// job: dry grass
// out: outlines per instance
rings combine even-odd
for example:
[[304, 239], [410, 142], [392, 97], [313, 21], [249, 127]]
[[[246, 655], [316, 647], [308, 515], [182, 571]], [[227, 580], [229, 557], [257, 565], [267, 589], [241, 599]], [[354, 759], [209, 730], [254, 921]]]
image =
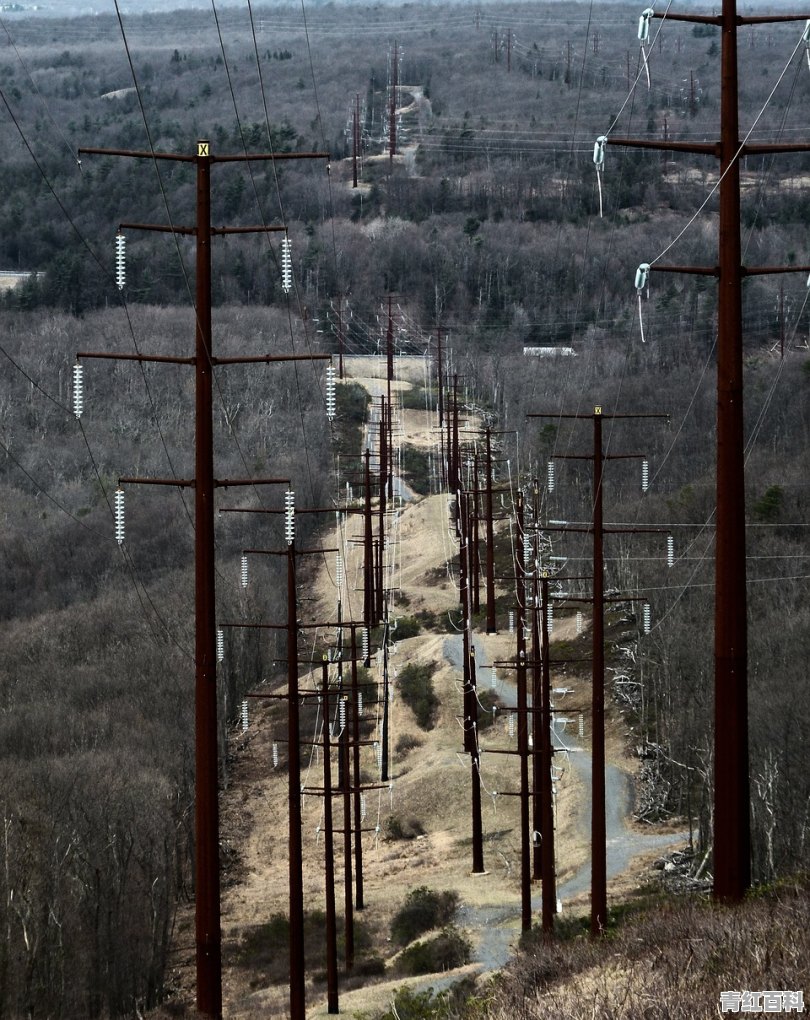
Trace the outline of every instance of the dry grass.
[[[498, 795], [517, 790], [515, 759], [506, 755], [486, 753], [486, 749], [511, 746], [506, 712], [483, 735], [482, 778], [485, 875], [470, 876], [472, 861], [470, 818], [471, 769], [468, 757], [461, 754], [462, 732], [457, 719], [462, 703], [458, 673], [445, 662], [444, 645], [448, 635], [425, 633], [396, 643], [389, 661], [394, 672], [407, 664], [441, 663], [433, 682], [441, 704], [434, 729], [422, 732], [402, 698], [395, 698], [391, 710], [392, 749], [400, 737], [420, 739], [407, 753], [391, 756], [392, 789], [368, 795], [366, 826], [380, 828], [363, 836], [363, 863], [366, 906], [362, 919], [375, 929], [375, 952], [391, 961], [396, 947], [386, 940], [392, 916], [415, 885], [456, 892], [467, 907], [514, 906], [515, 920], [508, 926], [518, 940], [520, 852], [518, 798]], [[286, 913], [288, 898], [287, 774], [271, 767], [271, 741], [283, 731], [280, 709], [258, 701], [252, 708], [250, 732], [240, 739], [228, 792], [222, 803], [222, 830], [235, 852], [223, 877], [223, 991], [225, 1014], [230, 1018], [287, 1017], [287, 985], [261, 985], [240, 960], [240, 948], [273, 914]], [[458, 592], [452, 577], [429, 578], [454, 554], [446, 496], [432, 496], [404, 505], [399, 519], [396, 578], [407, 600], [407, 609], [393, 608], [396, 616], [426, 608], [435, 613], [458, 608]], [[557, 820], [558, 882], [574, 874], [588, 859], [587, 839], [582, 827], [585, 793], [576, 772], [571, 769], [558, 787]], [[307, 795], [303, 809], [305, 904], [311, 912], [324, 909], [323, 840], [315, 835], [321, 820], [321, 798]], [[176, 1015], [183, 1015], [183, 1004], [193, 1001], [193, 914], [191, 906], [180, 919], [176, 973]], [[402, 979], [351, 990], [341, 975], [341, 1012], [351, 1017], [357, 1010], [383, 1010]], [[315, 600], [305, 603], [304, 621], [333, 619], [335, 598], [334, 577], [320, 564], [306, 583]], [[357, 619], [355, 588], [362, 550], [349, 540], [357, 535], [362, 519], [354, 514], [347, 519], [344, 537], [348, 618]], [[477, 636], [480, 662], [509, 658], [513, 652], [511, 635]], [[325, 1016], [325, 986], [308, 969], [308, 1017]], [[566, 710], [587, 705], [589, 685], [576, 680], [577, 695], [566, 696]], [[575, 638], [574, 622], [561, 617], [553, 637], [559, 641]], [[335, 839], [335, 873], [342, 885], [343, 865], [342, 839]], [[305, 782], [320, 786], [320, 764], [316, 754]], [[588, 904], [586, 895], [566, 903], [566, 916]], [[424, 832], [413, 839], [391, 838], [396, 831]], [[333, 532], [324, 537], [324, 547], [335, 546], [338, 536]], [[406, 425], [418, 434], [417, 411]], [[373, 774], [372, 752], [367, 750], [366, 772]], [[371, 362], [362, 363], [363, 374], [372, 377]], [[421, 373], [421, 359], [414, 359], [413, 375]], [[342, 888], [337, 889], [338, 913], [342, 913]], [[453, 977], [469, 974], [475, 968], [462, 968]], [[566, 685], [572, 678], [561, 676], [554, 681]], [[615, 758], [621, 756], [616, 735]], [[312, 686], [302, 675], [302, 687]]]
[[538, 941], [530, 950], [520, 954], [501, 977], [489, 987], [490, 1006], [484, 1014], [490, 1020], [640, 1020], [697, 1020], [718, 1016], [721, 990], [806, 990], [810, 954], [810, 886], [806, 881], [782, 886], [754, 897], [738, 907], [719, 907], [696, 899], [663, 901], [628, 918], [604, 939], [594, 942], [584, 935], [550, 945]]

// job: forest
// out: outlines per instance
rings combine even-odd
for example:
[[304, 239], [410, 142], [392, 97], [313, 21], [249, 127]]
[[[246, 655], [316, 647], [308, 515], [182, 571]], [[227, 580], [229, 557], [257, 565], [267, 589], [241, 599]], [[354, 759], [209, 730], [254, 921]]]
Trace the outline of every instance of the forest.
[[[278, 233], [218, 236], [213, 251], [214, 344], [220, 356], [335, 351], [339, 307], [348, 352], [375, 353], [388, 296], [394, 294], [400, 348], [423, 353], [443, 330], [468, 403], [519, 434], [511, 453], [527, 478], [544, 477], [546, 460], [580, 448], [586, 439], [571, 423], [527, 423], [525, 414], [605, 407], [670, 415], [662, 426], [616, 426], [609, 442], [649, 455], [653, 484], [642, 497], [633, 463], [610, 468], [605, 511], [614, 521], [666, 525], [678, 550], [671, 570], [652, 537], [612, 539], [605, 582], [617, 590], [644, 591], [657, 622], [634, 667], [644, 695], [627, 708], [642, 739], [658, 749], [648, 764], [649, 816], [688, 816], [710, 850], [712, 789], [712, 647], [716, 296], [711, 277], [653, 273], [643, 294], [633, 284], [641, 262], [716, 264], [717, 201], [714, 159], [608, 147], [599, 175], [592, 156], [597, 136], [714, 141], [719, 113], [719, 40], [713, 26], [653, 21], [646, 53], [639, 52], [637, 8], [614, 4], [326, 5], [228, 8], [190, 12], [4, 21], [0, 65], [0, 270], [27, 276], [0, 293], [0, 565], [0, 1018], [136, 1016], [164, 1000], [178, 905], [193, 898], [193, 505], [183, 488], [129, 488], [126, 542], [115, 543], [112, 496], [121, 475], [188, 477], [193, 467], [193, 379], [186, 366], [86, 361], [86, 412], [77, 420], [69, 392], [78, 351], [190, 355], [195, 325], [193, 243], [185, 234], [127, 230], [126, 287], [115, 286], [114, 242], [120, 223], [187, 225], [195, 218], [193, 167], [149, 158], [150, 153], [193, 153], [198, 139], [209, 139], [213, 153], [330, 153], [330, 159], [218, 164], [212, 174], [212, 221], [219, 226], [285, 225], [292, 243], [293, 293], [282, 289]], [[808, 565], [810, 400], [806, 271], [745, 281], [744, 317], [751, 781], [755, 880], [765, 882], [807, 869], [810, 850]], [[336, 425], [325, 427], [323, 368], [303, 363], [229, 368], [216, 374], [217, 469], [224, 477], [289, 476], [304, 505], [320, 505], [346, 486], [343, 459], [357, 453], [365, 402], [342, 386]], [[802, 139], [810, 78], [799, 24], [740, 29], [741, 131], [758, 141]], [[742, 165], [744, 262], [755, 266], [807, 264], [808, 155], [746, 157]], [[222, 513], [217, 526], [217, 613], [267, 622], [283, 615], [282, 585], [271, 564], [247, 595], [239, 585], [239, 550], [267, 539], [267, 522]], [[222, 782], [227, 787], [228, 735], [246, 689], [271, 670], [278, 651], [272, 640], [230, 636], [220, 693]], [[558, 461], [558, 488], [542, 495], [545, 513], [576, 521], [587, 515], [588, 475]], [[399, 63], [395, 157], [390, 160], [389, 86], [395, 49]], [[220, 506], [274, 506], [277, 494], [224, 492]], [[524, 347], [573, 348], [574, 357], [527, 357]], [[352, 187], [354, 111], [359, 111], [359, 183]], [[133, 149], [141, 158], [79, 153], [81, 148]]]

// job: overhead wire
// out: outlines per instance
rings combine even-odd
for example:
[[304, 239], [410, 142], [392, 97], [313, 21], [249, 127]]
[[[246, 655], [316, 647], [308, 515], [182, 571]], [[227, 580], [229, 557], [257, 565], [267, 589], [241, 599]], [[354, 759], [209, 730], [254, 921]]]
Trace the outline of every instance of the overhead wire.
[[[55, 202], [84, 248], [106, 274], [106, 269], [92, 247], [84, 236], [60, 197], [44, 168], [34, 152], [14, 112], [8, 102], [4, 92], [0, 88], [0, 96], [23, 143]], [[78, 426], [88, 452], [95, 475], [112, 517], [112, 508], [107, 491], [82, 423], [78, 419]], [[13, 366], [39, 391], [58, 407], [69, 413], [69, 409], [53, 397], [26, 372], [18, 362], [10, 356], [4, 348], [0, 348]], [[126, 559], [131, 579], [137, 590], [137, 574], [131, 559]], [[169, 635], [170, 628], [150, 599], [153, 610]], [[164, 449], [171, 465], [171, 461], [164, 441]], [[127, 313], [127, 320], [132, 330], [131, 321]]]

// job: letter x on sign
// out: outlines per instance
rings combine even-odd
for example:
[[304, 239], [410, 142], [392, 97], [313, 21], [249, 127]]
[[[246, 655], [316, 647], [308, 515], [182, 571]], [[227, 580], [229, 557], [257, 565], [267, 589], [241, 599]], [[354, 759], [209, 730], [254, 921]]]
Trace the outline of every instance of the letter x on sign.
[[197, 153], [198, 157], [207, 157], [210, 155], [209, 151], [209, 147], [210, 143], [207, 141], [198, 141]]

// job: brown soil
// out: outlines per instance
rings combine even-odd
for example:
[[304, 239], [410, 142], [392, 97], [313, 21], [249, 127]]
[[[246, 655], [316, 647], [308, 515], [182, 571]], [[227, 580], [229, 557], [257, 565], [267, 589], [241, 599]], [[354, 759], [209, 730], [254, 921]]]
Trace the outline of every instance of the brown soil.
[[[366, 826], [379, 829], [362, 834], [366, 909], [362, 919], [377, 929], [380, 953], [392, 952], [386, 938], [391, 917], [414, 886], [457, 890], [463, 903], [519, 906], [519, 798], [506, 795], [518, 787], [516, 757], [487, 751], [511, 746], [506, 711], [482, 735], [482, 785], [486, 875], [470, 876], [470, 762], [461, 752], [459, 677], [443, 658], [445, 634], [427, 633], [397, 643], [389, 662], [394, 675], [408, 663], [436, 662], [435, 689], [442, 702], [436, 726], [428, 732], [419, 729], [410, 710], [396, 694], [391, 708], [392, 788], [368, 793]], [[234, 738], [236, 755], [222, 800], [222, 839], [233, 852], [224, 869], [222, 908], [224, 1013], [230, 1018], [286, 1017], [288, 994], [286, 986], [266, 988], [251, 986], [251, 972], [237, 965], [235, 952], [244, 933], [287, 909], [287, 775], [272, 767], [272, 741], [282, 732], [280, 707], [252, 700], [249, 732]], [[391, 575], [402, 593], [393, 599], [395, 617], [427, 609], [436, 614], [458, 610], [458, 589], [449, 562], [457, 551], [448, 514], [448, 496], [436, 494], [401, 506], [392, 552]], [[571, 768], [557, 787], [557, 852], [559, 881], [564, 881], [586, 863], [588, 852], [582, 825], [585, 793]], [[323, 838], [319, 831], [322, 808], [321, 796], [305, 796], [303, 810], [305, 903], [312, 908], [323, 908]], [[341, 545], [345, 564], [344, 618], [360, 619], [363, 592], [358, 591], [363, 547], [350, 542], [360, 534], [362, 517], [350, 514], [342, 528], [324, 536], [324, 548]], [[193, 1001], [193, 907], [187, 908], [179, 919], [175, 978], [180, 1001]], [[317, 572], [310, 587], [317, 601], [305, 603], [308, 619], [334, 619], [336, 602], [334, 554]], [[383, 1007], [391, 998], [391, 989], [407, 983], [401, 979], [341, 994], [341, 1012], [351, 1016], [355, 1010]], [[422, 411], [398, 412], [400, 437], [410, 445], [434, 445], [433, 420]], [[346, 359], [347, 374], [373, 392], [381, 392], [382, 359]], [[586, 709], [590, 684], [569, 675], [554, 678], [553, 685], [577, 688], [564, 702], [566, 710]], [[423, 358], [397, 359], [402, 382], [391, 387], [394, 393], [424, 380]], [[514, 654], [511, 635], [479, 636], [490, 662]], [[616, 725], [608, 735], [609, 758], [627, 768], [622, 727]], [[387, 822], [392, 815], [407, 828], [415, 819], [425, 834], [413, 839], [392, 839]], [[324, 985], [308, 987], [308, 1017], [326, 1016]], [[335, 837], [338, 913], [342, 913], [343, 838]], [[559, 618], [552, 639], [569, 641], [577, 637], [573, 619]], [[304, 781], [311, 787], [322, 786], [319, 756], [315, 750]], [[404, 735], [422, 743], [403, 753], [394, 750]], [[613, 888], [617, 893], [637, 884], [637, 871]], [[366, 771], [375, 769], [371, 749], [364, 749]], [[587, 909], [587, 897], [580, 897], [582, 910]]]

